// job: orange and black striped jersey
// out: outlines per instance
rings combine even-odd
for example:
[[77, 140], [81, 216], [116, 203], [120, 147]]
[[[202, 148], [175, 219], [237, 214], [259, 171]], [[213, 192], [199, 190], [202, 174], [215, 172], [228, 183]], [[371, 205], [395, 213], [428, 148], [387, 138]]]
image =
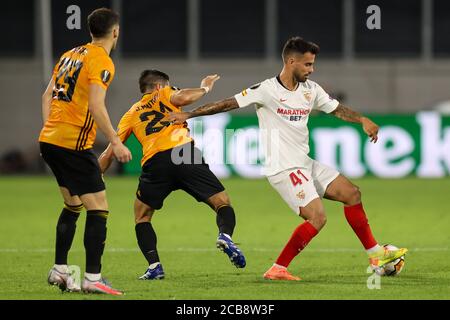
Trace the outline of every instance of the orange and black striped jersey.
[[100, 85], [106, 90], [113, 79], [115, 70], [113, 62], [104, 48], [90, 43], [77, 47], [63, 54], [54, 69], [53, 74], [54, 84], [49, 117], [40, 133], [39, 141], [48, 143], [74, 150], [84, 150], [92, 148], [96, 135], [96, 125], [92, 116], [88, 108], [88, 101], [89, 85], [94, 83]]
[[170, 97], [177, 89], [167, 86], [163, 88], [143, 95], [142, 99], [133, 105], [120, 121], [118, 127], [118, 134], [123, 143], [133, 132], [142, 146], [143, 156], [141, 161], [141, 165], [157, 153], [161, 152], [192, 141], [193, 139], [189, 135], [189, 130], [187, 127], [187, 123], [178, 125], [172, 124], [165, 120], [166, 116], [171, 112], [181, 112], [180, 108], [170, 103]]

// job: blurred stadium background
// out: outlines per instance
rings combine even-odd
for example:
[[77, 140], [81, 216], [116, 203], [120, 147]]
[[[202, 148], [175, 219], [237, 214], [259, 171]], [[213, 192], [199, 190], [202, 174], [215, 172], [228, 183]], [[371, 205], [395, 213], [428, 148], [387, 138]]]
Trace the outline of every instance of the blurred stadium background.
[[[281, 67], [280, 51], [287, 38], [297, 34], [322, 46], [312, 79], [318, 82], [329, 92], [343, 102], [364, 113], [373, 115], [385, 128], [382, 141], [375, 146], [367, 146], [365, 138], [357, 128], [326, 116], [311, 117], [312, 156], [337, 168], [353, 178], [372, 174], [384, 177], [400, 177], [408, 175], [431, 176], [447, 176], [450, 168], [450, 134], [448, 129], [450, 108], [450, 40], [450, 2], [443, 0], [320, 0], [314, 1], [292, 0], [237, 0], [219, 1], [197, 0], [132, 0], [84, 0], [18, 0], [5, 2], [0, 13], [0, 27], [4, 31], [0, 45], [0, 90], [2, 101], [0, 112], [0, 174], [45, 172], [45, 166], [39, 158], [37, 139], [41, 126], [40, 98], [56, 60], [65, 50], [89, 41], [86, 20], [88, 14], [95, 8], [103, 6], [114, 8], [121, 13], [121, 38], [117, 51], [113, 53], [117, 73], [108, 94], [108, 107], [114, 125], [120, 117], [139, 96], [137, 81], [140, 72], [146, 68], [159, 69], [169, 74], [173, 85], [180, 87], [195, 87], [206, 74], [217, 73], [222, 76], [214, 90], [201, 103], [229, 97], [254, 83], [276, 75]], [[259, 154], [257, 146], [257, 121], [252, 107], [229, 114], [206, 119], [202, 126], [204, 140], [199, 134], [198, 144], [204, 148], [208, 162], [219, 163], [213, 168], [220, 177], [232, 175], [259, 176]], [[366, 23], [371, 14], [365, 11], [373, 3], [381, 8], [381, 29], [368, 30]], [[226, 129], [242, 129], [238, 136], [245, 143], [233, 143], [215, 135], [210, 129], [222, 130]], [[81, 15], [80, 29], [68, 29], [67, 23], [73, 13], [72, 4], [79, 7]], [[250, 159], [250, 165], [221, 165], [228, 161], [230, 153]], [[127, 165], [122, 172], [136, 173], [139, 169], [138, 158], [134, 163]], [[104, 148], [105, 140], [100, 132], [95, 150], [99, 152]], [[208, 153], [206, 145], [222, 146], [224, 151]]]

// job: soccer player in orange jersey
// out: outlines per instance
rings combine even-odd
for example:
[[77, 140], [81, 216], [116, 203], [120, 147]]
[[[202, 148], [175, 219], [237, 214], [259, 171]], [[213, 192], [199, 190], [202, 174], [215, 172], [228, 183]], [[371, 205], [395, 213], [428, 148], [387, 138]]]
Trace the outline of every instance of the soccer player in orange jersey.
[[[93, 11], [88, 17], [88, 25], [92, 39], [90, 43], [71, 49], [62, 55], [54, 69], [52, 77], [42, 97], [42, 111], [44, 126], [39, 136], [41, 155], [54, 173], [65, 204], [58, 221], [56, 231], [55, 264], [48, 274], [48, 282], [68, 291], [81, 291], [121, 295], [120, 291], [114, 289], [101, 278], [101, 261], [106, 239], [106, 224], [108, 213], [108, 207], [104, 184], [97, 159], [92, 151], [93, 144], [95, 140], [97, 127], [104, 133], [111, 145], [112, 154], [121, 162], [128, 162], [131, 158], [131, 153], [123, 144], [111, 124], [105, 104], [106, 92], [114, 76], [114, 65], [109, 55], [116, 45], [119, 35], [119, 15], [110, 9], [102, 8]], [[87, 215], [84, 236], [84, 244], [86, 252], [86, 271], [82, 286], [77, 285], [68, 272], [67, 257], [75, 234], [76, 222], [83, 207], [87, 209]]]
[[264, 275], [264, 279], [279, 280], [300, 280], [300, 278], [289, 273], [287, 268], [291, 262], [307, 245], [325, 225], [326, 219], [322, 198], [338, 201], [344, 204], [345, 217], [367, 252], [370, 266], [375, 270], [405, 254], [408, 249], [389, 250], [379, 245], [372, 233], [361, 200], [361, 194], [357, 186], [336, 170], [309, 157], [309, 134], [307, 125], [310, 112], [316, 110], [331, 114], [345, 121], [359, 123], [372, 142], [376, 142], [378, 138], [378, 126], [368, 118], [331, 98], [320, 85], [309, 79], [314, 70], [315, 58], [319, 51], [318, 45], [298, 37], [289, 38], [283, 49], [282, 56], [284, 65], [279, 75], [252, 86], [230, 98], [202, 106], [190, 112], [174, 113], [169, 116], [169, 120], [178, 123], [183, 123], [189, 118], [223, 112], [255, 104], [260, 128], [267, 131], [267, 139], [261, 139], [266, 161], [265, 173], [270, 183], [295, 213], [306, 220], [298, 226], [273, 265]]
[[[164, 199], [174, 190], [182, 189], [199, 201], [207, 203], [216, 213], [216, 220], [219, 230], [219, 234], [216, 244], [218, 248], [227, 254], [233, 264], [240, 269], [246, 266], [245, 257], [231, 239], [235, 225], [235, 214], [227, 194], [223, 186], [204, 161], [199, 150], [195, 148], [186, 123], [175, 125], [168, 122], [165, 118], [171, 112], [180, 112], [182, 107], [197, 101], [212, 89], [215, 82], [220, 77], [216, 75], [207, 76], [203, 79], [199, 88], [185, 89], [179, 90], [169, 85], [169, 75], [156, 70], [144, 70], [141, 75], [139, 81], [140, 90], [143, 94], [142, 98], [129, 109], [122, 118], [118, 126], [118, 134], [121, 140], [125, 142], [132, 132], [141, 144], [143, 149], [142, 170], [134, 206], [136, 235], [139, 246], [149, 265], [144, 275], [139, 278], [145, 280], [164, 279], [164, 272], [156, 249], [157, 238], [151, 222], [154, 211], [162, 208]], [[111, 144], [99, 158], [100, 165], [103, 172], [108, 168], [113, 157]]]

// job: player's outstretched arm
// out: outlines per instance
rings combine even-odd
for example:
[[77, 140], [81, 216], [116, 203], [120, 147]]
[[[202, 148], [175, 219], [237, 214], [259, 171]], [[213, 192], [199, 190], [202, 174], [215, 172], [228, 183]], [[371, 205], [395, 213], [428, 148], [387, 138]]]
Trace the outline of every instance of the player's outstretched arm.
[[105, 173], [110, 166], [114, 158], [114, 155], [112, 150], [112, 146], [110, 143], [103, 153], [99, 156], [98, 160], [100, 168], [102, 173]]
[[187, 119], [196, 117], [201, 116], [210, 115], [218, 113], [225, 112], [235, 109], [239, 108], [238, 103], [234, 96], [229, 98], [219, 101], [212, 103], [207, 104], [199, 107], [190, 112], [170, 113], [168, 119], [176, 124], [180, 124], [184, 123]]
[[[104, 151], [99, 157], [98, 160], [100, 168], [102, 173], [104, 173], [107, 171], [114, 159], [113, 145], [110, 142], [107, 147]], [[120, 124], [119, 122], [119, 124], [118, 135], [123, 144], [124, 143], [125, 143], [132, 131], [126, 129], [130, 129], [127, 126], [128, 122], [127, 121], [127, 117], [128, 113], [122, 117]]]
[[339, 118], [348, 122], [361, 123], [364, 131], [371, 139], [370, 141], [376, 143], [378, 139], [377, 135], [380, 127], [368, 118], [363, 116], [359, 113], [339, 103], [338, 107], [330, 113]]
[[54, 79], [53, 76], [51, 80], [50, 80], [46, 89], [42, 96], [42, 111], [43, 123], [45, 124], [49, 116], [52, 98], [52, 93], [54, 85]]
[[206, 77], [202, 80], [199, 88], [185, 89], [180, 90], [171, 95], [170, 102], [174, 105], [180, 107], [188, 105], [195, 102], [212, 90], [215, 82], [221, 78], [215, 73], [214, 75], [210, 75]]

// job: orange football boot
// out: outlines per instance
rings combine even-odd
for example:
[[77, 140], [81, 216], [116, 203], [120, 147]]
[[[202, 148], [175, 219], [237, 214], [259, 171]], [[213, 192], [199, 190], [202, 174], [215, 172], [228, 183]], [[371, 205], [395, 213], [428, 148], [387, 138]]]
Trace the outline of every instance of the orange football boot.
[[290, 273], [288, 272], [287, 268], [280, 266], [274, 264], [271, 268], [263, 274], [264, 279], [273, 280], [284, 280], [297, 281], [302, 280], [298, 277], [294, 276]]

